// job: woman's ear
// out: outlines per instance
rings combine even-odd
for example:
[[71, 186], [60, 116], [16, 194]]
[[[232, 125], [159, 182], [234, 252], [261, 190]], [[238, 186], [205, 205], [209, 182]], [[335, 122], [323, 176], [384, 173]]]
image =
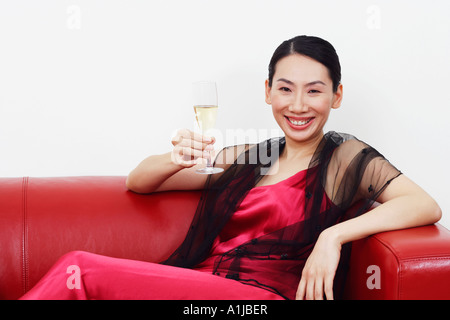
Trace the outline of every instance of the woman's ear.
[[266, 103], [270, 105], [271, 104], [271, 100], [270, 95], [271, 87], [269, 85], [269, 81], [268, 78], [265, 82], [265, 99]]
[[344, 85], [340, 84], [339, 85], [336, 92], [335, 91], [333, 101], [332, 108], [334, 109], [338, 109], [341, 105], [343, 97], [343, 86]]

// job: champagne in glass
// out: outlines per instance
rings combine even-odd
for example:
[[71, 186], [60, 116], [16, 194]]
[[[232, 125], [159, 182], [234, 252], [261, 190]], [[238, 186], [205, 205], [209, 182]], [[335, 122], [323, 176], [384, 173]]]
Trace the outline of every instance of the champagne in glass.
[[218, 109], [218, 106], [211, 105], [211, 106], [207, 105], [203, 106], [199, 106], [194, 106], [196, 117], [197, 122], [203, 133], [204, 131], [205, 133], [214, 128]]
[[[217, 95], [217, 90], [215, 82], [201, 81], [203, 82], [197, 82], [193, 84], [194, 94], [194, 109], [196, 116], [196, 120], [203, 135], [207, 134], [209, 130], [213, 129], [215, 125], [218, 108]], [[223, 171], [223, 169], [213, 167], [210, 155], [207, 159], [207, 163], [206, 167], [196, 171], [197, 173], [206, 174], [215, 174]]]

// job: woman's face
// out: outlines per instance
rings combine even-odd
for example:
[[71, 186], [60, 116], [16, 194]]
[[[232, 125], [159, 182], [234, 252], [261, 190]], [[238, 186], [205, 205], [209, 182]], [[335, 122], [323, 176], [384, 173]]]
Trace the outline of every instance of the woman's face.
[[291, 139], [298, 142], [306, 142], [312, 139], [321, 139], [323, 135], [323, 128], [328, 118], [331, 108], [335, 109], [339, 107], [342, 99], [342, 85], [339, 85], [337, 92], [333, 93], [333, 84], [326, 67], [315, 60], [303, 55], [294, 54], [278, 60], [271, 88], [266, 80], [266, 102], [272, 105], [273, 114], [278, 124], [285, 134], [287, 139]]

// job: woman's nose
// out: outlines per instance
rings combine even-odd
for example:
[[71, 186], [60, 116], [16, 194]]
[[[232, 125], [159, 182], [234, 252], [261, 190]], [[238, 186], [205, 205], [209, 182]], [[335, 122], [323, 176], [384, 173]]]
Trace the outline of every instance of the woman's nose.
[[291, 103], [288, 110], [294, 113], [302, 113], [308, 111], [309, 107], [308, 106], [305, 102], [302, 95], [301, 94], [297, 94], [294, 99]]

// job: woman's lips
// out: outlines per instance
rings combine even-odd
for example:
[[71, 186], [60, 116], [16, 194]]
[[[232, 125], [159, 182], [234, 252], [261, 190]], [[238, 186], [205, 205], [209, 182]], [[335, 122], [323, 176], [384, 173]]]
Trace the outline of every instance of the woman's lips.
[[303, 130], [310, 126], [313, 122], [315, 118], [313, 117], [289, 117], [285, 116], [285, 118], [287, 122], [290, 127], [296, 130]]

